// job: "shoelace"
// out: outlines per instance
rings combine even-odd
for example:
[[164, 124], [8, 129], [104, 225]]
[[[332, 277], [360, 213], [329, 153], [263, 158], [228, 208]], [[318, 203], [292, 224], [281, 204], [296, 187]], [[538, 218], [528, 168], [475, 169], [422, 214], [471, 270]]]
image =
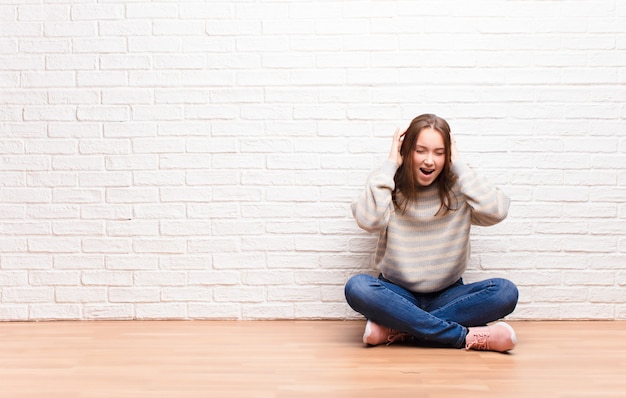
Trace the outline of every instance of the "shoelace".
[[396, 341], [403, 342], [410, 336], [409, 334], [393, 330], [392, 331], [387, 338], [387, 342], [386, 344], [387, 346], [396, 342]]
[[466, 344], [466, 349], [489, 350], [488, 341], [490, 334], [488, 333], [482, 332], [484, 333], [478, 333], [473, 336], [474, 340]]

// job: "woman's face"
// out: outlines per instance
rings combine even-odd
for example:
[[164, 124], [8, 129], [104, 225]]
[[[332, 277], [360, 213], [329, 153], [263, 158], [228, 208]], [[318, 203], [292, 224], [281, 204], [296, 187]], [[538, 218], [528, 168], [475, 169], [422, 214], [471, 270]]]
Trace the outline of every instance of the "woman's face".
[[413, 153], [413, 162], [415, 169], [415, 174], [417, 177], [417, 184], [423, 187], [431, 185], [437, 178], [443, 169], [446, 161], [446, 150], [442, 134], [436, 130], [430, 127], [425, 127], [419, 133]]

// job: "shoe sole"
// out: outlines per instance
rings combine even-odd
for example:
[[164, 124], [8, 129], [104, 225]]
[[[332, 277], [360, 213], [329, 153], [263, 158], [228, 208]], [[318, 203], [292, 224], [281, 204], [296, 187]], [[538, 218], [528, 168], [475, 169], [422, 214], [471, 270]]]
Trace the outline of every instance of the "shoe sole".
[[370, 336], [371, 332], [371, 324], [369, 320], [368, 320], [366, 324], [365, 329], [363, 336], [363, 343], [365, 344], [369, 344], [366, 339]]
[[510, 333], [512, 342], [516, 345], [517, 343], [517, 339], [516, 334], [513, 328], [508, 324], [504, 322], [498, 322], [492, 326], [500, 325], [504, 326]]

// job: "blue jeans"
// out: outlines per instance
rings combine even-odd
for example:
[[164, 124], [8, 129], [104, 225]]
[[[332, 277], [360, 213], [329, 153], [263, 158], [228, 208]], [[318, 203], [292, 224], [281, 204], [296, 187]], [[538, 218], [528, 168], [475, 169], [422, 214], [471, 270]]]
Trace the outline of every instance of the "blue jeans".
[[349, 279], [345, 287], [346, 300], [353, 309], [378, 324], [410, 334], [419, 342], [439, 346], [460, 348], [464, 347], [468, 327], [481, 326], [510, 314], [515, 308], [518, 298], [518, 291], [516, 286], [506, 279], [494, 278], [474, 283], [466, 284], [460, 279], [450, 287], [436, 293], [414, 293], [387, 280], [381, 274], [378, 278], [365, 274], [358, 274]]

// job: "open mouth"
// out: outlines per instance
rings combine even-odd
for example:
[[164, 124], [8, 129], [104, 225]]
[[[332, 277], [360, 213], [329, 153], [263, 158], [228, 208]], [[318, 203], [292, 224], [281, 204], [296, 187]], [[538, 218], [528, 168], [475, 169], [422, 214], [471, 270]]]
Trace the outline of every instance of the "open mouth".
[[420, 168], [420, 171], [425, 175], [431, 175], [435, 170], [433, 169], [428, 170], [430, 169], [428, 169]]

